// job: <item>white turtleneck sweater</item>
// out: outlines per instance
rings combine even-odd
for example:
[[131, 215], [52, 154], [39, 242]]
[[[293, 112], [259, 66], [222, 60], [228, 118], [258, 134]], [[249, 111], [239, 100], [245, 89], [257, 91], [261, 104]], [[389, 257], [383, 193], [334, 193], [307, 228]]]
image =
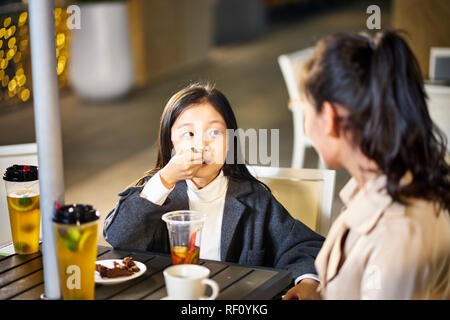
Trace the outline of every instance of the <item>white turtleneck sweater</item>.
[[[198, 189], [191, 180], [186, 180], [187, 188], [187, 193], [189, 201], [189, 209], [204, 213], [206, 217], [201, 233], [200, 252], [200, 259], [206, 259], [220, 261], [220, 247], [222, 218], [223, 214], [226, 194], [228, 186], [228, 178], [224, 176], [222, 170], [217, 177], [204, 188]], [[170, 193], [173, 189], [167, 189], [162, 183], [158, 172], [146, 183], [140, 195], [150, 201], [158, 205], [162, 205]]]
[[[224, 176], [222, 170], [215, 179], [202, 189], [198, 189], [191, 180], [186, 180], [187, 186], [187, 193], [189, 201], [189, 209], [204, 213], [206, 217], [202, 231], [200, 246], [200, 258], [204, 259], [220, 261], [221, 243], [221, 228], [226, 194], [228, 186], [228, 178]], [[140, 194], [140, 196], [160, 206], [164, 203], [167, 197], [174, 188], [168, 189], [162, 184], [159, 172], [148, 180]], [[298, 277], [295, 281], [296, 284], [303, 279], [310, 278], [319, 281], [318, 275], [313, 274], [305, 274]]]

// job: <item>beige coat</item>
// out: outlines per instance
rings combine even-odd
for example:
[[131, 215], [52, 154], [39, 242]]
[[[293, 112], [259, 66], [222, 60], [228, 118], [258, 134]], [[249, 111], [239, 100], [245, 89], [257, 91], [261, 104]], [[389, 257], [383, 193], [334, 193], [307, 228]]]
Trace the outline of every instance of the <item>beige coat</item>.
[[378, 176], [367, 182], [360, 191], [354, 178], [343, 188], [340, 194], [345, 206], [341, 214], [332, 225], [326, 240], [316, 260], [316, 267], [321, 281], [320, 290], [323, 298], [328, 299], [450, 299], [450, 220], [448, 211], [437, 213], [429, 202], [415, 199], [406, 206], [392, 201], [386, 191], [380, 191], [385, 184], [386, 176]]

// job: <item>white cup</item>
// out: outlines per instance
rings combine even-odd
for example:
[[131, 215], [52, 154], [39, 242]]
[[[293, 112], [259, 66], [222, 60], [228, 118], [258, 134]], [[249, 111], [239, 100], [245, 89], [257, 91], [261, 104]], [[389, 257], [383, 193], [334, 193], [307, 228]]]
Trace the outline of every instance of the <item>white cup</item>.
[[[210, 271], [209, 269], [203, 266], [191, 264], [180, 264], [171, 266], [165, 269], [163, 272], [165, 280], [168, 297], [168, 299], [181, 300], [214, 300], [218, 295], [220, 290], [217, 282], [208, 278]], [[206, 287], [206, 284], [210, 286], [212, 290], [211, 296], [204, 296]]]

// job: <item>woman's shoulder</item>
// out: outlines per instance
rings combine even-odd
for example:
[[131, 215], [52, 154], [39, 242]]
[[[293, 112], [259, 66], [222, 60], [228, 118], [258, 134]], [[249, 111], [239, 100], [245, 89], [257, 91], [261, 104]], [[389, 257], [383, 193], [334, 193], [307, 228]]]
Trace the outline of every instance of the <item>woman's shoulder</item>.
[[[450, 243], [450, 220], [448, 211], [440, 210], [434, 203], [421, 199], [411, 199], [405, 204], [394, 202], [387, 208], [374, 231], [374, 236], [378, 238], [389, 247], [404, 246], [409, 247], [413, 242], [430, 248], [443, 242]], [[429, 237], [432, 233], [435, 237]]]
[[385, 217], [384, 221], [386, 225], [400, 226], [407, 225], [423, 228], [431, 228], [442, 225], [445, 219], [448, 228], [449, 211], [443, 210], [435, 203], [422, 199], [410, 198], [405, 200], [405, 203], [394, 202], [386, 208], [384, 215]]

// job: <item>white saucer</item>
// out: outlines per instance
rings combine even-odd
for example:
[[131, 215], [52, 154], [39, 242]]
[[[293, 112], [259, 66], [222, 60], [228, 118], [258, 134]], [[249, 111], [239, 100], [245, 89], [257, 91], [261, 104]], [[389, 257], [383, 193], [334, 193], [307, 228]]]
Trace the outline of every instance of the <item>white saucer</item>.
[[[133, 275], [119, 277], [115, 278], [103, 278], [101, 277], [99, 272], [95, 271], [95, 283], [106, 285], [109, 285], [121, 283], [130, 280], [134, 279], [142, 275], [146, 270], [146, 265], [138, 261], [134, 261], [136, 265], [136, 266], [141, 270], [137, 272], [132, 274]], [[104, 266], [109, 268], [113, 268], [114, 266], [114, 262], [118, 262], [119, 264], [123, 265], [123, 263], [121, 259], [110, 259], [108, 260], [102, 260], [96, 261], [96, 264], [100, 264]]]

